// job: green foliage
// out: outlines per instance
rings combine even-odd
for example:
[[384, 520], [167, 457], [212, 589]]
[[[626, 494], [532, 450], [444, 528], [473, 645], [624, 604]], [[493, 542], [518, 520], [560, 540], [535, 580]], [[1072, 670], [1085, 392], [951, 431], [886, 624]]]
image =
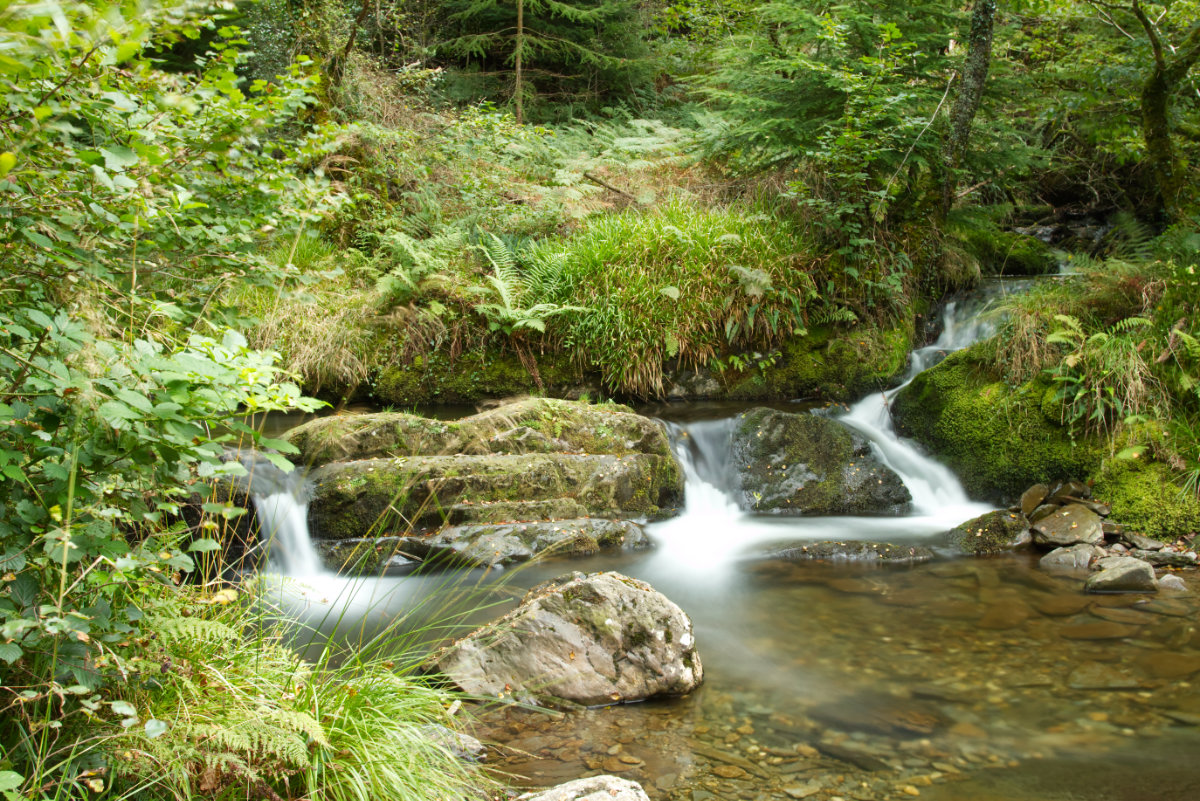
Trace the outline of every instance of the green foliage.
[[819, 308], [809, 244], [797, 238], [787, 221], [743, 208], [703, 208], [676, 198], [647, 213], [631, 211], [594, 219], [586, 229], [560, 245], [551, 242], [540, 246], [527, 257], [528, 270], [545, 273], [536, 279], [534, 299], [542, 303], [577, 304], [588, 309], [571, 316], [560, 330], [564, 347], [578, 350], [601, 369], [609, 387], [638, 395], [661, 391], [664, 366], [673, 359], [690, 366], [705, 365], [729, 349], [768, 349], [785, 338], [805, 334], [811, 306]]
[[[147, 618], [143, 628], [154, 635], [145, 648], [155, 677], [138, 682], [139, 690], [128, 695], [135, 721], [113, 746], [124, 754], [115, 768], [117, 789], [139, 788], [168, 798], [269, 796], [302, 797], [323, 801], [362, 801], [382, 797], [437, 799], [464, 797], [484, 783], [474, 765], [455, 757], [449, 708], [454, 699], [448, 692], [436, 690], [374, 654], [382, 643], [365, 643], [361, 654], [340, 654], [335, 664], [330, 650], [315, 666], [302, 660], [277, 636], [245, 634], [262, 628], [267, 614], [280, 615], [262, 596], [245, 599], [226, 589], [201, 599], [207, 602], [194, 617], [179, 617], [180, 608], [164, 609]], [[385, 632], [391, 645], [398, 632]]]
[[472, 288], [479, 296], [495, 298], [493, 302], [477, 303], [475, 311], [487, 320], [489, 329], [502, 331], [510, 337], [524, 329], [545, 333], [548, 319], [557, 315], [587, 311], [583, 307], [544, 302], [527, 307], [521, 304], [531, 295], [531, 286], [544, 292], [556, 287], [561, 277], [562, 259], [546, 259], [538, 263], [532, 275], [527, 278], [518, 268], [516, 255], [504, 241], [492, 234], [491, 241], [480, 248], [493, 268], [493, 274], [487, 277], [488, 286]]
[[[647, 91], [652, 77], [648, 51], [641, 39], [642, 24], [640, 7], [629, 0], [576, 0], [570, 3], [553, 0], [523, 0], [523, 30], [518, 36], [516, 3], [496, 0], [444, 0], [442, 7], [447, 22], [437, 54], [460, 68], [443, 89], [452, 100], [473, 102], [483, 97], [497, 102], [521, 91], [521, 103], [535, 118], [563, 120], [587, 109], [599, 109], [603, 104], [628, 103], [636, 93]], [[517, 85], [517, 48], [521, 53], [521, 85]]]

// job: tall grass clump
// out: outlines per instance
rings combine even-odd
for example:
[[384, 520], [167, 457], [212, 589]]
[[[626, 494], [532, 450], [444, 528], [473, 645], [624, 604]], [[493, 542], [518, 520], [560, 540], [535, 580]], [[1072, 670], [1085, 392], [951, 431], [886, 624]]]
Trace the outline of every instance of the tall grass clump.
[[632, 210], [591, 220], [585, 229], [565, 241], [540, 245], [524, 260], [535, 301], [586, 309], [558, 323], [564, 345], [590, 358], [601, 370], [608, 385], [616, 390], [642, 396], [662, 390], [665, 364], [673, 360], [689, 368], [704, 365], [726, 352], [769, 348], [786, 337], [806, 333], [810, 310], [817, 297], [812, 246], [780, 217], [741, 206], [702, 207], [676, 197], [648, 213]]
[[411, 662], [399, 665], [369, 645], [363, 653], [344, 653], [329, 643], [311, 664], [298, 656], [280, 634], [274, 611], [260, 598], [224, 589], [213, 591], [199, 615], [156, 615], [146, 622], [154, 643], [138, 692], [129, 694], [128, 714], [139, 718], [110, 749], [121, 757], [114, 761], [115, 790], [141, 797], [307, 799], [314, 801], [368, 801], [372, 799], [450, 799], [471, 797], [487, 784], [475, 765], [455, 754], [452, 713], [455, 697], [411, 675]]

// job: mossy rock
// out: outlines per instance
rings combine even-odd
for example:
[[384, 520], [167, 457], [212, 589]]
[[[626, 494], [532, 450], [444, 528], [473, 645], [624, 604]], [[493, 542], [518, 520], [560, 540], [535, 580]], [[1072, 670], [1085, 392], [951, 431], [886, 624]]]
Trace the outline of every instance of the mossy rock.
[[522, 394], [537, 393], [557, 397], [576, 397], [599, 390], [599, 375], [586, 373], [571, 361], [570, 354], [550, 352], [535, 356], [541, 386], [514, 351], [490, 345], [482, 349], [466, 352], [453, 359], [445, 351], [434, 351], [407, 364], [384, 367], [374, 379], [371, 395], [377, 402], [405, 407], [421, 404], [454, 403], [473, 403], [484, 399], [499, 398]]
[[1038, 379], [1016, 387], [1008, 386], [989, 372], [981, 357], [981, 344], [952, 355], [935, 367], [923, 372], [893, 398], [891, 409], [897, 432], [921, 442], [956, 473], [971, 496], [996, 501], [1015, 499], [1026, 487], [1037, 482], [1051, 483], [1064, 476], [1090, 476], [1100, 467], [1104, 449], [1093, 440], [1073, 440], [1069, 429], [1056, 420], [1057, 404], [1044, 405], [1051, 388], [1048, 381]]
[[1093, 496], [1110, 504], [1112, 519], [1128, 528], [1154, 538], [1168, 541], [1200, 531], [1200, 503], [1194, 494], [1182, 493], [1173, 481], [1169, 467], [1161, 462], [1149, 462], [1142, 459], [1109, 459], [1097, 475], [1093, 488]]
[[669, 441], [661, 424], [617, 404], [592, 404], [543, 398], [529, 398], [453, 422], [434, 420], [399, 412], [331, 416], [315, 419], [288, 432], [286, 438], [299, 448], [301, 461], [314, 466], [334, 461], [367, 459], [389, 456], [460, 454], [585, 453], [623, 455], [635, 453], [671, 456]]
[[979, 556], [986, 556], [1008, 552], [1028, 538], [1029, 521], [1019, 512], [999, 510], [987, 513], [964, 523], [948, 532], [946, 536], [947, 544], [962, 552]]
[[733, 435], [733, 461], [740, 476], [740, 489], [736, 496], [743, 509], [776, 514], [807, 515], [868, 514], [896, 515], [907, 513], [911, 504], [911, 496], [898, 475], [878, 461], [872, 453], [867, 440], [841, 423], [826, 417], [809, 414], [792, 414], [761, 408], [740, 414]]
[[793, 338], [784, 345], [775, 364], [740, 376], [731, 377], [722, 397], [732, 400], [779, 400], [801, 398], [816, 398], [845, 402], [893, 384], [906, 367], [908, 356], [914, 341], [914, 325], [909, 321], [890, 328], [863, 326], [848, 328], [825, 326], [815, 327], [806, 336]]
[[580, 518], [565, 520], [447, 527], [433, 534], [402, 538], [403, 550], [424, 560], [428, 565], [484, 567], [507, 566], [537, 558], [593, 555], [603, 550], [635, 550], [649, 547], [650, 543], [641, 527], [632, 521]]
[[683, 501], [683, 475], [675, 459], [670, 455], [492, 454], [476, 455], [420, 456], [333, 463], [315, 470], [310, 476], [311, 486], [308, 520], [314, 538], [340, 539], [387, 534], [397, 529], [422, 531], [440, 527], [456, 505], [509, 501], [531, 501], [572, 498], [594, 518], [652, 518], [672, 513]]
[[1001, 229], [991, 224], [977, 224], [962, 228], [958, 235], [968, 253], [978, 260], [982, 272], [986, 275], [1023, 275], [1034, 276], [1052, 274], [1058, 270], [1058, 259], [1050, 246], [1035, 237]]

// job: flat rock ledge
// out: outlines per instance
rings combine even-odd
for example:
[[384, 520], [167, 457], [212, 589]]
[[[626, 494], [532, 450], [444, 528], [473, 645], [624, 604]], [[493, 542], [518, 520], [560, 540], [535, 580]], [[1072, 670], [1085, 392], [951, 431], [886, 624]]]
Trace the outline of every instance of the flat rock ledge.
[[882, 542], [849, 540], [845, 541], [804, 541], [777, 545], [750, 558], [754, 561], [826, 562], [872, 565], [913, 565], [932, 561], [937, 557], [933, 549], [920, 545], [905, 545]]
[[633, 781], [610, 775], [599, 775], [567, 782], [548, 789], [524, 794], [518, 797], [516, 801], [650, 801], [641, 785]]
[[587, 574], [575, 572], [538, 585], [529, 591], [516, 609], [493, 623], [484, 626], [433, 655], [426, 667], [439, 672], [466, 693], [530, 704], [597, 706], [638, 701], [657, 696], [686, 694], [701, 684], [703, 672], [690, 619], [677, 605], [645, 583], [614, 572]]

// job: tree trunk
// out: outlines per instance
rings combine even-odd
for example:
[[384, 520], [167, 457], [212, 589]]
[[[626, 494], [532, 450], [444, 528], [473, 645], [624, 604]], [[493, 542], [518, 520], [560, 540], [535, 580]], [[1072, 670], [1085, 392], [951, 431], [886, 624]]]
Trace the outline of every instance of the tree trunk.
[[516, 38], [514, 60], [515, 84], [514, 96], [515, 106], [515, 117], [518, 124], [523, 124], [523, 81], [522, 66], [525, 34], [524, 27], [524, 0], [516, 0], [517, 8]]
[[1146, 15], [1139, 2], [1133, 0], [1132, 10], [1149, 38], [1154, 58], [1154, 65], [1142, 88], [1140, 100], [1143, 138], [1146, 146], [1146, 159], [1155, 182], [1154, 199], [1157, 213], [1173, 216], [1178, 205], [1180, 192], [1184, 187], [1184, 172], [1173, 143], [1170, 124], [1170, 110], [1172, 98], [1192, 67], [1200, 58], [1200, 25], [1194, 26], [1180, 47], [1172, 49], [1172, 58], [1168, 59], [1166, 50], [1155, 26]]
[[943, 152], [942, 213], [947, 213], [952, 205], [957, 185], [956, 173], [966, 153], [971, 126], [982, 100], [983, 92], [990, 65], [996, 4], [995, 0], [976, 0], [972, 12], [967, 54], [963, 68], [961, 84], [950, 113], [950, 129]]

